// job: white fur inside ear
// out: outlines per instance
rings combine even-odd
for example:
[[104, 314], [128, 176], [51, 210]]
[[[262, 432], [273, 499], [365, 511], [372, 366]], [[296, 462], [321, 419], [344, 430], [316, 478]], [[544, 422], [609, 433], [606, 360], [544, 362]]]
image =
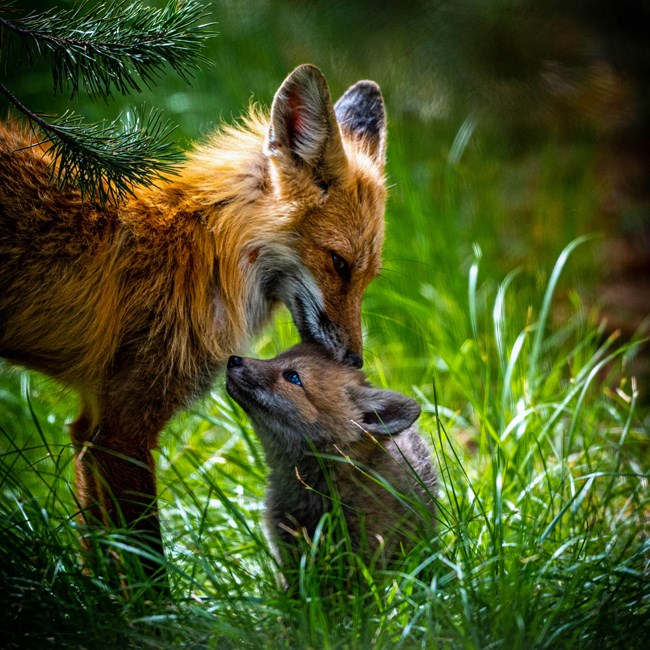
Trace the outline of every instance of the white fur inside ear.
[[314, 66], [305, 65], [295, 70], [286, 80], [276, 94], [271, 111], [271, 128], [267, 144], [267, 152], [274, 157], [287, 151], [311, 167], [316, 167], [322, 159], [331, 133], [330, 117], [331, 103], [326, 83], [321, 73]]
[[356, 401], [362, 413], [361, 425], [365, 430], [374, 435], [397, 435], [412, 425], [419, 416], [420, 408], [415, 400], [394, 391], [378, 389], [368, 386], [362, 386], [355, 389]]

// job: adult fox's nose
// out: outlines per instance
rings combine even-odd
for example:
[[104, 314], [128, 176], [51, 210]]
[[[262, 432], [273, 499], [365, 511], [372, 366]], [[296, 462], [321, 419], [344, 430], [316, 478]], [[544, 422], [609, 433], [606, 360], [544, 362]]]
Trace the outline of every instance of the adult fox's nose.
[[229, 357], [227, 364], [227, 368], [229, 369], [237, 367], [240, 367], [244, 365], [242, 357], [233, 355]]

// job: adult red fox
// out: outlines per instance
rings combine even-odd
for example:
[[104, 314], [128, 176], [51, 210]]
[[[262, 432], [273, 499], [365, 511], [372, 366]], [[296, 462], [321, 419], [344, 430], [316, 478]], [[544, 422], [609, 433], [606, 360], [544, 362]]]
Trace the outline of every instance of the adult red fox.
[[43, 372], [79, 391], [81, 414], [70, 427], [76, 450], [76, 488], [86, 519], [107, 525], [125, 523], [162, 553], [152, 453], [162, 428], [176, 411], [206, 390], [229, 356], [244, 347], [251, 336], [266, 324], [278, 303], [286, 304], [303, 339], [326, 345], [338, 359], [357, 367], [362, 364], [360, 305], [366, 286], [380, 271], [384, 226], [385, 111], [379, 86], [366, 80], [354, 84], [333, 107], [325, 78], [315, 66], [303, 65], [292, 71], [275, 95], [269, 117], [252, 110], [241, 126], [224, 128], [190, 154], [179, 175], [155, 187], [134, 188], [132, 197], [104, 208], [85, 200], [76, 189], [61, 189], [51, 184], [51, 159], [35, 137], [11, 124], [0, 127], [0, 356]]
[[400, 393], [373, 388], [366, 380], [362, 372], [335, 360], [324, 347], [303, 342], [271, 360], [257, 360], [231, 356], [227, 364], [226, 387], [229, 394], [247, 413], [262, 444], [270, 471], [266, 498], [268, 531], [281, 565], [295, 564], [300, 556], [300, 548], [305, 539], [312, 539], [323, 514], [332, 510], [333, 499], [340, 500], [352, 548], [374, 555], [380, 549], [386, 562], [398, 551], [412, 545], [433, 529], [434, 500], [437, 484], [437, 476], [431, 460], [431, 451], [412, 425], [421, 413], [418, 403]]

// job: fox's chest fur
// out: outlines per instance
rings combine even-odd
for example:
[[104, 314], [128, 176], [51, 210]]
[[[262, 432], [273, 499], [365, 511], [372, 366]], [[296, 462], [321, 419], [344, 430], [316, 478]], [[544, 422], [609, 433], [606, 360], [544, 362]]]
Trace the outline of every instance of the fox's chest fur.
[[[189, 166], [179, 179], [163, 187], [140, 191], [137, 196], [116, 207], [102, 210], [82, 202], [76, 194], [49, 187], [49, 166], [38, 152], [26, 149], [1, 165], [0, 254], [3, 263], [0, 314], [12, 314], [3, 319], [1, 351], [6, 356], [49, 373], [71, 385], [97, 383], [112, 365], [123, 363], [128, 355], [159, 358], [159, 373], [185, 378], [195, 375], [197, 385], [188, 387], [190, 393], [206, 383], [228, 354], [246, 343], [251, 333], [264, 325], [277, 301], [264, 291], [264, 279], [259, 276], [255, 256], [242, 241], [247, 229], [223, 225], [233, 211], [244, 220], [273, 209], [272, 198], [262, 191], [255, 193], [231, 183], [219, 200], [203, 196]], [[264, 186], [263, 167], [255, 168], [254, 160], [261, 158], [261, 141], [257, 157], [252, 154], [248, 174], [241, 173], [240, 185]]]

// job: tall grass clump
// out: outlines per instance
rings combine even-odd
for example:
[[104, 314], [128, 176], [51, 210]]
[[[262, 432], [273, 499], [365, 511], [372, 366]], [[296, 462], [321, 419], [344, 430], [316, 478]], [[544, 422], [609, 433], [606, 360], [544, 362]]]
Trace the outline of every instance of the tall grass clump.
[[[597, 328], [588, 328], [580, 313], [553, 330], [549, 322], [559, 275], [579, 239], [565, 249], [555, 265], [538, 308], [522, 313], [508, 295], [518, 276], [511, 274], [497, 287], [491, 310], [478, 287], [478, 261], [471, 265], [468, 284], [469, 335], [459, 354], [445, 362], [445, 371], [433, 376], [433, 398], [423, 403], [433, 417], [430, 428], [437, 437], [436, 451], [444, 490], [441, 507], [440, 549], [434, 557], [440, 569], [426, 588], [426, 629], [457, 647], [641, 647], [650, 598], [648, 583], [647, 468], [641, 463], [645, 433], [636, 412], [638, 395], [635, 380], [621, 373], [635, 345], [616, 345], [616, 336], [605, 338]], [[467, 407], [454, 413], [436, 400], [436, 383], [451, 381], [464, 389]]]

